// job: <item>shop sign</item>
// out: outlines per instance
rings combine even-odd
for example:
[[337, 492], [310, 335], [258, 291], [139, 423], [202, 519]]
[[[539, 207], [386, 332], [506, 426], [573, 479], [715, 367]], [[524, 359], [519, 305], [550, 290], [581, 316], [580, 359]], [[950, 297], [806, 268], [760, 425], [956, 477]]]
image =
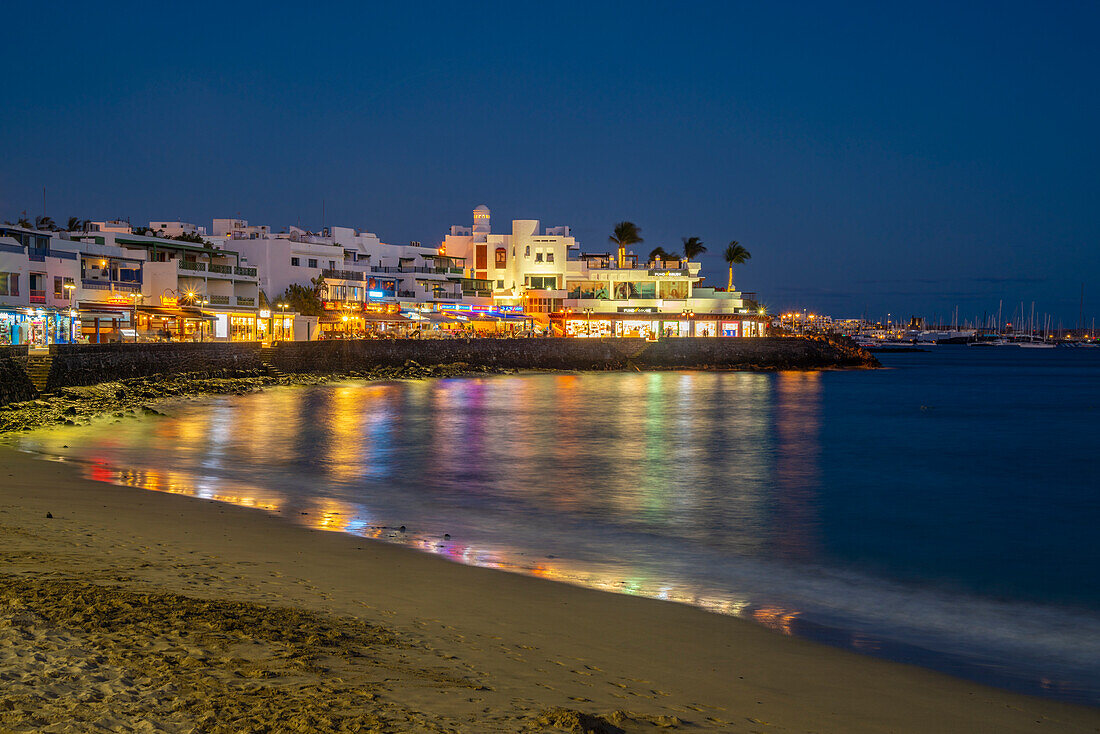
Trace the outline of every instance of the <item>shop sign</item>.
[[162, 307], [167, 307], [174, 308], [178, 307], [178, 297], [174, 297], [160, 296], [160, 303]]
[[616, 309], [620, 313], [657, 313], [658, 309], [655, 307], [643, 307], [621, 306]]
[[324, 310], [337, 310], [340, 304], [338, 302], [330, 301], [323, 301], [322, 304]]
[[108, 302], [112, 304], [129, 304], [133, 301], [124, 294], [116, 293], [112, 293], [108, 298]]
[[367, 295], [371, 298], [384, 298], [384, 292], [379, 290], [369, 290]]
[[261, 309], [259, 312], [259, 317], [265, 319], [271, 317], [271, 311], [267, 309]]
[[500, 306], [496, 307], [496, 311], [503, 313], [524, 313], [524, 307], [519, 305], [516, 306]]
[[684, 269], [657, 270], [651, 269], [647, 271], [649, 276], [658, 277], [682, 277], [687, 276], [690, 274]]

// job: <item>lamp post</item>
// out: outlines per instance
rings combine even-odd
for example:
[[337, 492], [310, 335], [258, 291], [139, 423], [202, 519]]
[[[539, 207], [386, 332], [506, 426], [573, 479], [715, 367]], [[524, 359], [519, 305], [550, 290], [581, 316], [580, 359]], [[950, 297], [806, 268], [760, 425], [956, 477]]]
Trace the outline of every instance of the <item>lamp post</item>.
[[200, 301], [200, 316], [199, 331], [200, 343], [204, 341], [204, 332], [205, 318], [204, 307], [210, 302], [205, 298]]
[[135, 336], [134, 338], [136, 344], [138, 340], [137, 333], [136, 309], [139, 299], [143, 298], [142, 294], [134, 292], [130, 293], [131, 303], [131, 328], [133, 328]]
[[587, 319], [586, 333], [590, 338], [591, 334], [591, 315], [594, 309], [591, 307], [587, 307], [583, 309], [585, 311]]
[[694, 336], [694, 326], [693, 322], [694, 316], [694, 312], [687, 309], [683, 309], [680, 314], [683, 319], [689, 320], [689, 336]]
[[69, 340], [70, 344], [75, 342], [75, 325], [74, 320], [76, 312], [74, 307], [75, 287], [75, 283], [67, 282], [62, 286], [67, 295], [70, 306], [69, 311], [70, 319]]
[[281, 302], [276, 305], [280, 310], [280, 317], [279, 321], [280, 329], [280, 340], [285, 340], [285, 311], [288, 305], [284, 302]]

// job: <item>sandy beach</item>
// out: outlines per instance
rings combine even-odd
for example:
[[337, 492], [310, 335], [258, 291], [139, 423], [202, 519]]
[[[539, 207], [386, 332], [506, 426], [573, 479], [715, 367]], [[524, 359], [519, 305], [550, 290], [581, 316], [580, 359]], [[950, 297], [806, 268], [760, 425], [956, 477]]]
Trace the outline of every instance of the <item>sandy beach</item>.
[[4, 448], [0, 463], [0, 731], [381, 731], [478, 732], [490, 731], [965, 732], [1100, 732], [1100, 710], [1022, 696], [784, 636], [749, 623], [678, 604], [613, 594], [449, 562], [442, 558], [347, 535], [304, 528], [272, 514], [204, 500], [92, 482], [66, 462], [46, 462]]

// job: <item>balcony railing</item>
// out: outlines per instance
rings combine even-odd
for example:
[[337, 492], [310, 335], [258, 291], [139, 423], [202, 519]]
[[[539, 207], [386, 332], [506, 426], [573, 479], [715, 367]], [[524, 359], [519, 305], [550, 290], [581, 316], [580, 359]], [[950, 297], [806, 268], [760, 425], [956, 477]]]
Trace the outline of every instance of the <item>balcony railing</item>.
[[238, 306], [250, 306], [250, 307], [255, 305], [255, 297], [236, 297], [236, 302]]
[[45, 290], [39, 290], [31, 289], [29, 297], [31, 303], [46, 304], [46, 294]]
[[207, 300], [213, 305], [229, 305], [230, 301], [230, 297], [225, 295], [209, 295]]
[[403, 291], [397, 291], [397, 298], [415, 298], [417, 294], [413, 291], [401, 290]]
[[247, 267], [237, 266], [233, 268], [234, 274], [243, 276], [254, 277], [257, 275], [257, 268], [253, 267]]
[[224, 274], [233, 274], [233, 266], [216, 264], [208, 264], [207, 270], [210, 272]]
[[348, 280], [363, 281], [365, 277], [364, 273], [360, 271], [353, 271], [338, 269], [323, 269], [321, 274], [323, 278], [328, 278]]
[[206, 264], [201, 262], [182, 260], [177, 260], [177, 266], [179, 270], [202, 271], [206, 271]]
[[414, 273], [437, 274], [446, 274], [450, 270], [454, 270], [459, 273], [463, 272], [457, 269], [437, 268], [406, 266], [399, 267], [385, 266], [373, 266], [370, 272], [383, 273]]
[[92, 290], [111, 290], [137, 292], [141, 290], [141, 283], [94, 280], [82, 279], [81, 284], [81, 288]]

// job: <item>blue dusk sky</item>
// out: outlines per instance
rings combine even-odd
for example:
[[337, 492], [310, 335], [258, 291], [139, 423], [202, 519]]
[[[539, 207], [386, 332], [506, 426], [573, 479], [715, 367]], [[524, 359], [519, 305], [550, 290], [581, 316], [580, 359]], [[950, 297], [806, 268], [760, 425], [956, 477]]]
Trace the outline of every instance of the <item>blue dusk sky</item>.
[[724, 244], [736, 238], [754, 254], [737, 272], [737, 286], [758, 293], [773, 310], [803, 307], [842, 316], [959, 313], [971, 319], [1004, 301], [1007, 315], [1022, 301], [1073, 326], [1084, 283], [1086, 321], [1100, 314], [1099, 5], [1093, 2], [887, 3], [550, 3], [71, 4], [14, 3], [5, 9], [6, 40], [0, 46], [7, 104], [0, 120], [0, 220], [41, 213], [45, 186], [47, 213], [62, 222], [68, 218], [180, 219], [209, 226], [212, 217], [242, 216], [254, 223], [319, 228], [323, 222], [367, 229], [389, 242], [438, 243], [450, 224], [469, 224], [474, 205], [490, 205], [495, 231], [509, 231], [512, 218], [539, 218], [545, 226], [569, 224], [586, 251], [604, 251], [613, 223], [627, 218], [641, 225], [646, 242], [638, 251], [679, 246], [681, 236], [699, 235], [711, 250], [703, 259], [708, 283], [725, 285]]

